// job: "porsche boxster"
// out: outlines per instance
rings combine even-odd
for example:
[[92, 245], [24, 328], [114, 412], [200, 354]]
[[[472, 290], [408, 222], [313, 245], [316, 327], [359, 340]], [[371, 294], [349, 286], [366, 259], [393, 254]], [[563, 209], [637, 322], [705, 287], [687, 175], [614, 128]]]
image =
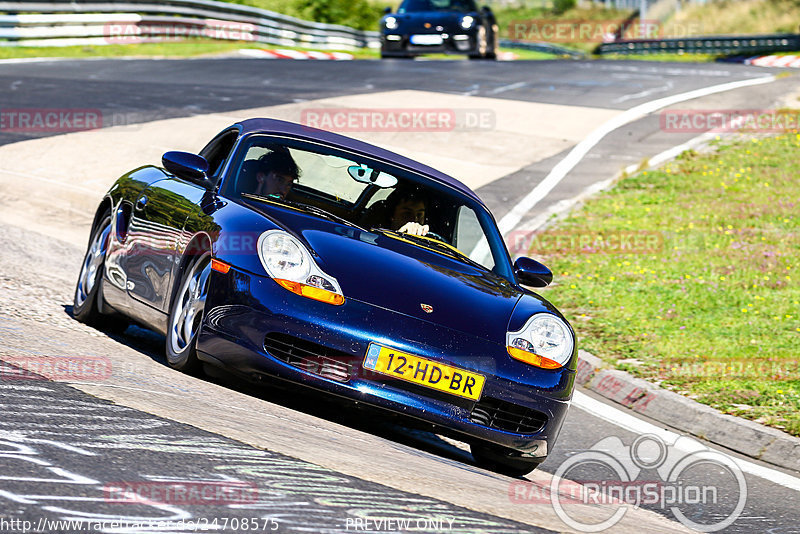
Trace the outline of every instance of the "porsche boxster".
[[132, 321], [164, 334], [168, 365], [186, 372], [217, 365], [251, 381], [279, 379], [313, 388], [351, 405], [353, 401], [393, 412], [469, 443], [477, 464], [510, 474], [528, 473], [544, 460], [556, 440], [571, 399], [576, 365], [576, 344], [573, 330], [556, 308], [530, 288], [548, 286], [553, 276], [547, 267], [526, 256], [512, 261], [492, 214], [474, 192], [456, 179], [408, 158], [355, 139], [293, 123], [269, 119], [249, 119], [226, 128], [198, 153], [164, 152], [161, 165], [145, 165], [119, 177], [98, 205], [75, 291], [73, 310], [76, 319], [102, 327]]

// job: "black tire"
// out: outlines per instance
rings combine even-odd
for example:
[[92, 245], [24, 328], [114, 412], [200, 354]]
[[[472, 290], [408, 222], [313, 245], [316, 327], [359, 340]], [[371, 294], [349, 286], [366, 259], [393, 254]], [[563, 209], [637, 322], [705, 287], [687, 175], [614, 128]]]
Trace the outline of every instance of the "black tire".
[[182, 273], [171, 303], [169, 316], [165, 350], [168, 363], [174, 369], [189, 373], [195, 373], [202, 368], [197, 357], [196, 346], [197, 338], [205, 311], [205, 300], [208, 288], [208, 279], [211, 268], [211, 253], [207, 252], [188, 260]]
[[105, 260], [111, 229], [111, 219], [110, 212], [105, 212], [92, 232], [73, 296], [73, 317], [79, 321], [94, 326], [99, 326], [101, 316], [98, 298], [102, 298], [100, 287], [105, 267]]
[[488, 42], [490, 43], [488, 46], [487, 51], [484, 57], [488, 60], [496, 60], [497, 58], [498, 41], [497, 36], [497, 27], [494, 23], [491, 28], [491, 37]]
[[475, 60], [480, 59], [487, 59], [487, 53], [491, 51], [488, 38], [488, 33], [485, 26], [479, 26], [479, 29], [477, 37], [475, 51], [469, 54], [469, 59]]
[[502, 474], [513, 477], [521, 477], [526, 475], [535, 470], [541, 463], [543, 459], [532, 459], [519, 457], [516, 451], [496, 445], [485, 443], [471, 443], [470, 450], [477, 465], [486, 469]]

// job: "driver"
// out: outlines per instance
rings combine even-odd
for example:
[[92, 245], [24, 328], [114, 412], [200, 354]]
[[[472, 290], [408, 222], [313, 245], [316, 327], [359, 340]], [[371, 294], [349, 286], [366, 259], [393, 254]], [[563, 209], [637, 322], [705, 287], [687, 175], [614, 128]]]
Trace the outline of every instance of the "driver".
[[416, 188], [398, 188], [386, 198], [386, 206], [389, 219], [387, 225], [389, 229], [402, 233], [423, 236], [429, 234], [429, 225], [425, 224], [426, 217], [427, 197], [422, 191]]
[[293, 183], [299, 178], [301, 171], [287, 150], [275, 150], [267, 153], [259, 158], [256, 176], [257, 185], [255, 194], [266, 197], [270, 196], [277, 197], [282, 200], [286, 198], [291, 189]]

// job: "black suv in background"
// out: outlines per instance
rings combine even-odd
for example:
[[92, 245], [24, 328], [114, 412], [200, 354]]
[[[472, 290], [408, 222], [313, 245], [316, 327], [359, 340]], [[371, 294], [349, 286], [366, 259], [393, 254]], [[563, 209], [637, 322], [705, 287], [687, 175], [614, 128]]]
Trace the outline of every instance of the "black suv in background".
[[449, 53], [466, 54], [472, 59], [496, 59], [498, 26], [490, 7], [484, 7], [479, 10], [473, 0], [404, 0], [395, 14], [388, 7], [380, 22], [381, 32], [381, 57], [400, 57], [409, 58], [428, 53]]

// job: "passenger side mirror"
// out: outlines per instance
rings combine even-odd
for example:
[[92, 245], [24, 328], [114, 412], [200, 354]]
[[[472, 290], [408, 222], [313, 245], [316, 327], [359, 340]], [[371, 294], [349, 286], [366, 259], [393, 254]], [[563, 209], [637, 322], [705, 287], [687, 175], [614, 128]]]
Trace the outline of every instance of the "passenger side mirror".
[[213, 183], [206, 177], [209, 170], [209, 164], [206, 159], [199, 155], [187, 152], [171, 151], [162, 155], [162, 164], [166, 170], [180, 178], [184, 179], [207, 189], [213, 189]]
[[388, 6], [384, 8], [383, 13], [387, 15], [391, 13], [392, 13], [392, 11], [391, 7], [388, 7]]
[[544, 265], [537, 261], [527, 257], [519, 257], [514, 264], [514, 273], [517, 279], [520, 284], [535, 287], [545, 287], [552, 282], [553, 276], [552, 271]]

